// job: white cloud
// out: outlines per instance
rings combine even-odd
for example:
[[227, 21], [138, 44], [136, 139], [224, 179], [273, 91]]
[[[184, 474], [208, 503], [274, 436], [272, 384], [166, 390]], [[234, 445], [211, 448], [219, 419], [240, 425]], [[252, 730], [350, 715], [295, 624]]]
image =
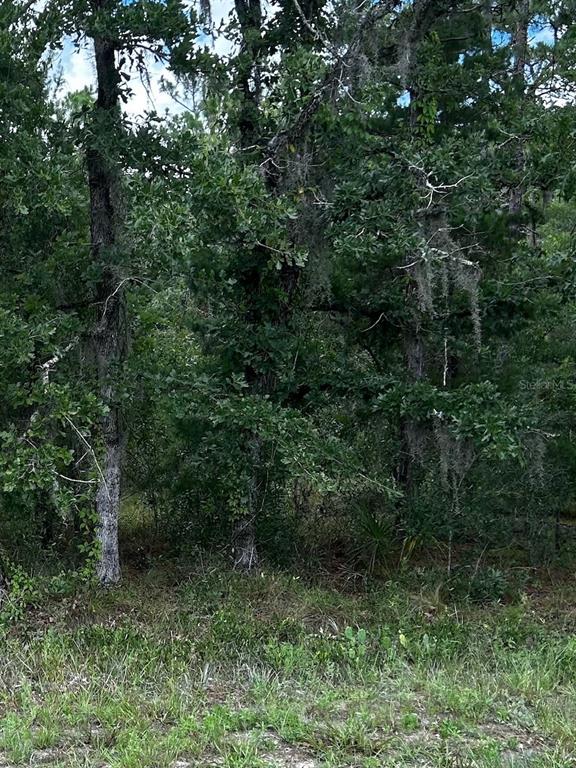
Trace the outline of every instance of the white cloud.
[[79, 91], [86, 87], [91, 87], [95, 81], [95, 66], [89, 54], [87, 47], [82, 47], [76, 48], [73, 44], [71, 40], [65, 40], [63, 49], [61, 55], [55, 59], [54, 66], [62, 71], [63, 79], [62, 86], [65, 93], [70, 93]]
[[[129, 86], [132, 94], [124, 107], [125, 112], [133, 118], [143, 116], [146, 111], [154, 110], [161, 114], [167, 111], [171, 114], [178, 114], [192, 107], [192, 99], [177, 82], [175, 77], [163, 63], [154, 62], [151, 57], [148, 63], [148, 80], [142, 78], [136, 70], [132, 71]], [[70, 38], [66, 38], [63, 43], [63, 49], [54, 59], [54, 72], [61, 75], [61, 95], [78, 91], [86, 88], [95, 91], [96, 75], [94, 58], [90, 41], [76, 47]], [[233, 0], [212, 0], [211, 4], [213, 27], [217, 30], [228, 23], [233, 6]], [[199, 45], [208, 44], [218, 56], [225, 57], [232, 53], [232, 46], [229, 40], [217, 35], [214, 40], [203, 35], [199, 40]], [[162, 81], [166, 81], [176, 88], [176, 100], [162, 88]], [[262, 5], [269, 18], [278, 11], [265, 0]], [[37, 0], [37, 6], [43, 4], [46, 0]], [[188, 6], [195, 4], [196, 0], [189, 0]]]
[[[130, 96], [123, 110], [133, 118], [143, 116], [145, 112], [153, 110], [162, 113], [178, 114], [192, 107], [192, 100], [183, 88], [179, 88], [174, 74], [170, 72], [164, 63], [154, 62], [150, 55], [147, 68], [147, 76], [142, 75], [134, 68], [130, 73], [131, 79], [129, 83]], [[92, 47], [89, 41], [78, 46], [74, 44], [71, 38], [64, 38], [62, 50], [53, 57], [53, 80], [60, 85], [60, 96], [87, 88], [95, 92], [96, 82], [96, 72]], [[227, 22], [233, 6], [232, 0], [216, 0], [212, 5], [212, 17], [215, 29]], [[217, 55], [228, 56], [232, 49], [229, 41], [218, 35], [215, 40], [202, 36], [202, 43], [208, 44]], [[176, 100], [171, 96], [162, 86], [163, 80], [176, 88]], [[45, 1], [38, 0], [37, 7]]]
[[[133, 117], [142, 116], [145, 112], [154, 110], [160, 113], [168, 112], [175, 115], [190, 106], [190, 100], [183, 91], [179, 92], [176, 101], [162, 87], [162, 79], [176, 86], [175, 76], [162, 63], [154, 62], [151, 56], [147, 68], [147, 77], [139, 73], [135, 66], [130, 73], [131, 78], [128, 84], [130, 92], [128, 101], [124, 106], [125, 113]], [[60, 85], [59, 96], [76, 92], [86, 88], [94, 92], [96, 87], [96, 71], [93, 51], [89, 41], [78, 46], [68, 38], [64, 40], [62, 51], [53, 58], [53, 81]]]

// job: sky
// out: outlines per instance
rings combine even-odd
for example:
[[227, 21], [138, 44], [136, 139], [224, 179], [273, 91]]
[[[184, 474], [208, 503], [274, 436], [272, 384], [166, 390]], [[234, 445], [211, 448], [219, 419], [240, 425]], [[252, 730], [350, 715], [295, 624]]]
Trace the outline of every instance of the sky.
[[[162, 115], [167, 111], [171, 114], [177, 114], [191, 107], [191, 99], [181, 88], [177, 92], [177, 101], [161, 87], [164, 80], [175, 86], [176, 80], [163, 63], [153, 61], [151, 55], [148, 63], [149, 83], [145, 83], [134, 71], [130, 83], [132, 94], [124, 108], [126, 113], [133, 118], [143, 115], [146, 111], [155, 111]], [[64, 38], [62, 50], [55, 53], [53, 64], [53, 78], [61, 80], [60, 96], [87, 88], [94, 89], [96, 76], [94, 60], [90, 42], [86, 42], [80, 47], [76, 46], [71, 38]], [[221, 20], [226, 20], [233, 6], [233, 0], [212, 0], [211, 4], [213, 20], [217, 28]], [[209, 45], [217, 52], [223, 54], [229, 52], [230, 44], [221, 39], [214, 41], [206, 36], [199, 40]]]
[[[132, 94], [124, 110], [131, 116], [143, 115], [146, 111], [154, 110], [161, 114], [167, 110], [171, 113], [175, 114], [186, 109], [183, 105], [188, 104], [189, 100], [185, 94], [179, 94], [178, 100], [183, 104], [178, 103], [167, 93], [162, 89], [161, 84], [163, 79], [173, 83], [175, 79], [162, 63], [155, 63], [150, 59], [148, 70], [150, 82], [148, 87], [137, 74], [133, 73], [130, 83]], [[94, 89], [96, 75], [93, 55], [89, 45], [76, 47], [70, 39], [65, 39], [62, 51], [55, 59], [53, 67], [55, 76], [61, 74], [62, 83], [60, 94], [72, 93], [81, 90], [86, 87]]]
[[[175, 77], [169, 72], [164, 64], [150, 60], [149, 65], [149, 84], [143, 82], [135, 72], [130, 83], [132, 94], [124, 108], [127, 114], [133, 118], [143, 115], [146, 111], [155, 111], [161, 114], [166, 113], [177, 114], [191, 107], [191, 99], [181, 88], [177, 92], [177, 101], [161, 87], [164, 80], [176, 86]], [[54, 59], [54, 77], [61, 75], [61, 94], [76, 92], [86, 87], [94, 88], [95, 78], [95, 67], [90, 45], [86, 43], [78, 49], [70, 38], [63, 40], [63, 48]], [[233, 0], [212, 0], [212, 16], [216, 26], [222, 21], [227, 19], [233, 6]], [[530, 31], [531, 44], [554, 42], [551, 27], [534, 25]], [[229, 53], [230, 48], [228, 42], [221, 39], [214, 41], [206, 37], [205, 42], [214, 47], [215, 51], [221, 54]], [[509, 43], [509, 36], [504, 33], [495, 33], [494, 43], [504, 45]]]

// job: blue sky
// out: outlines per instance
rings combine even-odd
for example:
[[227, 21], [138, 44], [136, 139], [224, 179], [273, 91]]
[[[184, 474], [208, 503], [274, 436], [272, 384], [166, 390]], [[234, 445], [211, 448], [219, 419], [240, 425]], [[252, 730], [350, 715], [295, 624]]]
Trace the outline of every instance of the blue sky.
[[[133, 117], [143, 115], [146, 111], [155, 110], [161, 113], [167, 111], [174, 115], [183, 111], [190, 105], [190, 100], [182, 90], [178, 91], [178, 102], [162, 89], [163, 79], [176, 86], [175, 80], [162, 63], [155, 63], [151, 60], [149, 64], [150, 88], [145, 84], [134, 71], [130, 85], [133, 94], [125, 108], [126, 112]], [[62, 50], [54, 62], [55, 71], [62, 72], [64, 93], [77, 91], [87, 87], [93, 88], [95, 80], [95, 72], [92, 53], [88, 43], [79, 49], [69, 39], [65, 39]], [[553, 43], [553, 31], [548, 25], [534, 23], [530, 29], [530, 44]], [[212, 0], [212, 15], [216, 24], [228, 17], [233, 5], [232, 0]], [[494, 41], [496, 45], [509, 44], [510, 38], [505, 32], [495, 32]], [[229, 43], [218, 39], [215, 44], [215, 51], [224, 54], [230, 52]], [[127, 4], [133, 0], [122, 0]]]
[[[553, 44], [554, 40], [554, 35], [552, 27], [548, 24], [544, 23], [533, 23], [529, 29], [529, 40], [532, 45], [535, 45], [539, 43]], [[511, 35], [507, 33], [499, 31], [495, 31], [492, 37], [493, 41], [496, 46], [504, 46], [509, 44], [511, 40]]]
[[[140, 115], [147, 111], [154, 109], [159, 112], [163, 112], [167, 109], [171, 112], [176, 113], [185, 109], [164, 92], [161, 86], [163, 78], [173, 83], [173, 78], [162, 63], [154, 63], [151, 58], [149, 65], [150, 89], [142, 82], [137, 73], [133, 71], [130, 86], [133, 94], [126, 107], [127, 114]], [[74, 92], [87, 87], [93, 89], [96, 75], [92, 52], [88, 43], [77, 48], [70, 39], [65, 39], [61, 53], [57, 56], [54, 62], [54, 70], [62, 73], [63, 84], [62, 93]], [[181, 93], [182, 99], [186, 103], [186, 95]]]
[[[125, 108], [126, 113], [133, 117], [143, 115], [146, 111], [155, 110], [160, 113], [167, 111], [173, 114], [178, 114], [190, 106], [190, 99], [180, 88], [177, 102], [162, 88], [163, 79], [176, 86], [174, 78], [162, 63], [154, 62], [151, 56], [148, 67], [149, 77], [149, 86], [143, 82], [137, 73], [133, 71], [130, 86], [133, 93]], [[95, 68], [90, 43], [85, 43], [79, 48], [67, 37], [63, 42], [63, 48], [54, 58], [54, 74], [62, 74], [62, 93], [71, 93], [87, 87], [94, 89], [95, 77]], [[232, 0], [213, 0], [211, 4], [213, 20], [217, 24], [228, 16], [233, 6]], [[216, 51], [223, 54], [229, 52], [229, 43], [218, 39], [214, 45]], [[127, 4], [133, 0], [122, 0]]]

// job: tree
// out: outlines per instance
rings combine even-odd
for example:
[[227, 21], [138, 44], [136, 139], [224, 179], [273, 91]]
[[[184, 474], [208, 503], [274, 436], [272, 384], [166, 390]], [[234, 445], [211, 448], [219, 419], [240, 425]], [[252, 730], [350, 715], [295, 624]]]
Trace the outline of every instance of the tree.
[[90, 434], [99, 407], [81, 376], [74, 376], [82, 324], [66, 310], [84, 251], [79, 247], [86, 222], [81, 165], [74, 153], [64, 122], [64, 109], [50, 103], [47, 84], [49, 61], [43, 56], [50, 36], [31, 4], [4, 3], [0, 7], [2, 22], [2, 66], [0, 92], [0, 117], [3, 135], [9, 136], [1, 151], [2, 201], [0, 208], [3, 230], [2, 265], [4, 280], [0, 295], [0, 314], [3, 340], [1, 425], [2, 459], [0, 465], [3, 544], [2, 562], [6, 565], [19, 558], [37, 561], [40, 552], [46, 558], [73, 519], [86, 518], [88, 491], [93, 483], [84, 450], [75, 456], [74, 444], [77, 434]]
[[96, 497], [100, 551], [98, 578], [103, 585], [116, 584], [120, 579], [120, 566], [118, 546], [118, 523], [120, 500], [122, 459], [124, 438], [115, 377], [125, 358], [127, 346], [127, 329], [126, 306], [122, 276], [119, 272], [119, 230], [122, 225], [120, 187], [118, 161], [113, 158], [120, 139], [121, 118], [120, 111], [120, 75], [116, 63], [117, 44], [107, 31], [116, 4], [114, 0], [93, 0], [91, 7], [94, 14], [92, 31], [97, 77], [97, 93], [86, 157], [90, 195], [91, 249], [94, 266], [99, 274], [95, 292], [95, 299], [99, 309], [99, 318], [94, 330], [94, 344], [100, 396], [106, 407], [106, 412], [102, 419], [102, 433], [104, 445], [104, 457], [101, 476]]
[[[511, 530], [534, 552], [554, 526], [559, 543], [562, 513], [573, 493], [570, 377], [574, 315], [571, 229], [573, 225], [573, 37], [568, 3], [382, 1], [360, 8], [351, 3], [277, 2], [272, 12], [257, 2], [237, 1], [227, 24], [212, 28], [206, 8], [196, 12], [175, 1], [69, 0], [38, 11], [25, 4], [0, 4], [8, 34], [1, 38], [0, 121], [9, 140], [0, 149], [4, 283], [0, 290], [1, 384], [0, 518], [6, 543], [5, 571], [22, 545], [55, 557], [86, 543], [89, 504], [97, 506], [101, 583], [119, 580], [118, 521], [122, 486], [145, 498], [179, 546], [233, 541], [235, 567], [254, 570], [270, 540], [284, 545], [312, 509], [332, 511], [340, 536], [387, 536], [405, 550], [426, 537], [457, 543], [488, 540]], [[122, 111], [135, 74], [146, 80], [149, 62], [162, 62], [195, 97], [194, 106], [176, 118], [149, 112], [131, 122]], [[94, 47], [97, 89], [60, 99], [48, 90], [46, 48], [62, 45], [63, 34]], [[198, 35], [199, 24], [226, 38], [226, 45], [211, 50]], [[561, 388], [546, 400], [538, 382]]]
[[97, 570], [99, 581], [107, 587], [120, 581], [120, 566], [118, 544], [118, 526], [125, 433], [120, 398], [120, 377], [127, 357], [129, 330], [126, 295], [128, 252], [125, 222], [128, 203], [122, 178], [123, 165], [130, 162], [128, 128], [121, 112], [121, 103], [130, 97], [130, 67], [146, 75], [146, 50], [158, 59], [163, 56], [163, 45], [157, 41], [158, 36], [167, 39], [174, 45], [189, 33], [187, 19], [178, 3], [165, 8], [163, 3], [132, 3], [127, 6], [117, 0], [90, 0], [51, 9], [62, 26], [55, 28], [91, 38], [93, 44], [96, 68], [96, 99], [84, 126], [84, 143], [90, 200], [90, 221], [91, 263], [88, 269], [92, 284], [92, 303], [96, 307], [97, 317], [91, 332], [91, 337], [99, 395], [104, 411], [101, 420], [100, 438], [103, 444], [103, 458], [101, 464], [96, 461], [99, 477], [95, 503], [98, 522], [99, 559]]

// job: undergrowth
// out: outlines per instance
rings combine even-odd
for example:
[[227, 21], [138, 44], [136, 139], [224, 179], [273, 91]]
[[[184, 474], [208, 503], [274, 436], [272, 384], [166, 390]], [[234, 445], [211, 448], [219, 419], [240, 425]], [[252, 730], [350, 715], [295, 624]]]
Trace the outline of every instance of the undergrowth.
[[6, 765], [93, 766], [116, 768], [184, 768], [188, 766], [288, 766], [304, 768], [350, 766], [536, 766], [562, 768], [576, 764], [576, 643], [572, 585], [525, 584], [505, 604], [500, 594], [504, 574], [487, 574], [480, 600], [471, 573], [411, 572], [399, 579], [365, 585], [357, 592], [285, 573], [267, 572], [246, 579], [213, 560], [194, 572], [177, 563], [131, 576], [115, 591], [53, 589], [52, 594], [33, 592], [32, 605], [5, 618], [2, 642], [3, 667], [0, 673], [0, 755]]

